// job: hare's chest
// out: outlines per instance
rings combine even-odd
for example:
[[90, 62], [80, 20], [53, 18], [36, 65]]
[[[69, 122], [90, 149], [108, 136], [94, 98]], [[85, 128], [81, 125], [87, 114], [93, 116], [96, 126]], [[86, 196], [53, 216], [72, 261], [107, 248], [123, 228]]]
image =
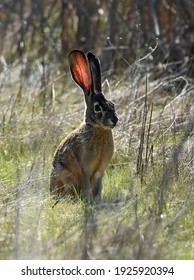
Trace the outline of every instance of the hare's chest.
[[110, 132], [105, 135], [96, 134], [94, 139], [93, 137], [93, 143], [88, 143], [87, 147], [87, 151], [86, 155], [87, 155], [86, 161], [90, 171], [91, 175], [97, 172], [103, 173], [110, 161], [112, 157], [114, 148], [113, 141], [112, 133], [110, 130]]

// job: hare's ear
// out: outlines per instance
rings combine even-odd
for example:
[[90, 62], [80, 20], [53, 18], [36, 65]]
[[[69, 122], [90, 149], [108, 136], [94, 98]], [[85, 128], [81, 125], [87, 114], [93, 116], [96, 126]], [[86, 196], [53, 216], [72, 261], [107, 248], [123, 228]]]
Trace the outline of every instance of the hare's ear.
[[99, 92], [101, 92], [101, 75], [100, 62], [98, 58], [91, 53], [90, 52], [87, 54], [88, 62], [89, 60], [89, 65], [91, 73], [91, 87], [93, 87], [93, 89], [94, 93]]
[[78, 50], [74, 50], [70, 52], [69, 56], [69, 60], [70, 70], [74, 81], [81, 87], [84, 92], [89, 94], [90, 90], [91, 82], [90, 71], [87, 59], [84, 53]]

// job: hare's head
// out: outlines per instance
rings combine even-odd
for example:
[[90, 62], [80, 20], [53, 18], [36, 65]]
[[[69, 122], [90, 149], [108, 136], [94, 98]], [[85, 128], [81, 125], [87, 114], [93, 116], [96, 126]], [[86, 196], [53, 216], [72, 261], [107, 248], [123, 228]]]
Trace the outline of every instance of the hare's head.
[[101, 75], [100, 64], [99, 59], [92, 54], [93, 53], [88, 53], [87, 56], [82, 52], [78, 50], [73, 50], [69, 55], [69, 61], [71, 73], [73, 78], [77, 85], [81, 87], [84, 93], [86, 104], [86, 123], [93, 125], [99, 125], [108, 128], [113, 128], [116, 124], [118, 120], [117, 116], [115, 111], [114, 104], [106, 99], [102, 92], [101, 85]]

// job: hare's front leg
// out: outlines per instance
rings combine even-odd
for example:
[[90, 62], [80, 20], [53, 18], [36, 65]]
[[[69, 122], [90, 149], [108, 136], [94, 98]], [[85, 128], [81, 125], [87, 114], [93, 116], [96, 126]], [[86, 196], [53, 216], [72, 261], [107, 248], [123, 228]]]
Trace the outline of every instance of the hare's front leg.
[[94, 175], [92, 184], [93, 188], [92, 187], [93, 192], [93, 196], [96, 200], [97, 197], [97, 199], [101, 199], [102, 184], [102, 180], [103, 174], [99, 173], [101, 172], [96, 172]]
[[85, 172], [83, 174], [83, 197], [87, 199], [88, 202], [91, 202], [93, 199], [93, 195], [91, 189], [91, 184], [89, 175]]

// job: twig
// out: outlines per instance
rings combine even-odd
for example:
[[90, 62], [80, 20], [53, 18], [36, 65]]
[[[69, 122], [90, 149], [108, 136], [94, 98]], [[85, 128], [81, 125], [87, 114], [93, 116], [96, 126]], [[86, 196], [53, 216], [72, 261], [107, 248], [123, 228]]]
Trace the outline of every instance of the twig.
[[62, 194], [56, 201], [52, 206], [53, 209], [63, 198], [64, 198], [67, 193], [71, 188], [70, 185]]

